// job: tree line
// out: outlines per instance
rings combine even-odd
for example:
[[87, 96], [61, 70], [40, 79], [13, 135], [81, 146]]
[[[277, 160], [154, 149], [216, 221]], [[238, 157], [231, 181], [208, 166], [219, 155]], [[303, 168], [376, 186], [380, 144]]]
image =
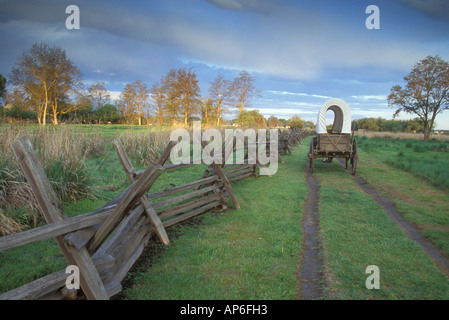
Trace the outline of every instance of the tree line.
[[108, 122], [113, 123], [172, 125], [176, 122], [182, 122], [187, 125], [191, 120], [200, 119], [207, 123], [219, 125], [223, 123], [225, 115], [236, 109], [240, 115], [252, 98], [260, 94], [254, 84], [255, 78], [245, 70], [232, 80], [227, 80], [220, 74], [211, 82], [206, 94], [202, 95], [196, 73], [192, 68], [182, 68], [172, 69], [157, 82], [149, 86], [141, 80], [126, 84], [118, 100], [112, 101], [110, 92], [106, 88], [104, 82], [93, 83], [86, 89], [83, 83], [81, 72], [67, 56], [65, 50], [58, 46], [51, 46], [45, 43], [36, 43], [28, 50], [23, 52], [17, 59], [8, 78], [8, 88], [6, 91], [6, 77], [0, 76], [0, 85], [2, 85], [1, 97], [9, 106], [8, 110], [3, 109], [3, 114], [7, 113], [19, 118], [35, 120], [44, 127], [49, 119], [55, 125], [60, 120], [73, 122], [92, 123]]
[[[422, 120], [418, 117], [413, 119], [407, 120], [395, 120], [397, 119], [388, 120], [380, 117], [376, 118], [363, 118], [352, 121], [352, 129], [356, 131], [360, 129], [369, 131], [378, 132], [395, 132], [418, 133], [425, 133], [425, 127]], [[434, 127], [435, 127], [436, 123], [433, 123]]]
[[[218, 75], [211, 83], [205, 95], [201, 94], [196, 73], [193, 69], [182, 68], [172, 69], [157, 82], [148, 87], [146, 83], [139, 80], [126, 84], [117, 101], [112, 102], [110, 95], [102, 82], [94, 83], [85, 91], [80, 71], [67, 56], [65, 50], [57, 46], [50, 46], [44, 43], [35, 43], [30, 49], [19, 56], [7, 79], [10, 87], [6, 88], [6, 78], [0, 74], [0, 98], [11, 106], [8, 110], [2, 109], [3, 116], [7, 113], [16, 115], [23, 119], [36, 119], [40, 125], [45, 125], [48, 117], [56, 125], [59, 119], [74, 122], [97, 123], [101, 122], [122, 123], [154, 123], [159, 125], [180, 122], [187, 124], [191, 121], [200, 119], [207, 124], [221, 125], [224, 121], [224, 115], [234, 110], [238, 111], [237, 123], [252, 123], [261, 126], [268, 122], [256, 110], [250, 111], [244, 110], [253, 98], [259, 95], [259, 91], [254, 87], [255, 78], [245, 71], [241, 71], [239, 75], [232, 80], [225, 79], [223, 75]], [[362, 119], [356, 122], [357, 127], [373, 131], [423, 131], [426, 141], [435, 126], [436, 117], [449, 107], [449, 63], [437, 55], [427, 57], [415, 64], [410, 73], [404, 77], [405, 86], [394, 85], [387, 98], [389, 106], [395, 109], [394, 117], [403, 112], [417, 116], [413, 121], [405, 122], [386, 121], [385, 123], [378, 119]], [[302, 123], [293, 117], [290, 122], [294, 126], [311, 127], [310, 124]], [[271, 119], [273, 126], [282, 120]]]

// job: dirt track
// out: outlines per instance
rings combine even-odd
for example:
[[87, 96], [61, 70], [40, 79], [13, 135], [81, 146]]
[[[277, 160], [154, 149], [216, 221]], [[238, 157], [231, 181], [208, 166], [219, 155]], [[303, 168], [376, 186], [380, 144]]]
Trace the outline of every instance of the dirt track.
[[[408, 238], [412, 240], [422, 247], [426, 253], [428, 255], [432, 258], [438, 268], [449, 278], [449, 257], [442, 252], [432, 243], [424, 238], [418, 228], [405, 220], [397, 210], [393, 202], [386, 197], [379, 194], [377, 190], [364, 179], [354, 174], [353, 180], [369, 195], [378, 203], [379, 203], [392, 220], [401, 228]], [[345, 168], [345, 164], [342, 159], [338, 159], [340, 164]]]
[[306, 166], [306, 180], [309, 191], [304, 206], [304, 211], [302, 223], [304, 238], [302, 246], [303, 250], [300, 260], [300, 270], [298, 276], [300, 299], [309, 300], [318, 299], [322, 293], [322, 266], [323, 268], [322, 249], [319, 228], [319, 218], [318, 207], [320, 186], [316, 178], [309, 172], [309, 168]]
[[[300, 260], [298, 277], [299, 291], [299, 299], [306, 300], [319, 299], [322, 293], [323, 287], [323, 266], [322, 247], [320, 235], [319, 218], [319, 208], [320, 186], [318, 180], [311, 174], [309, 166], [307, 164], [305, 170], [308, 189], [307, 197], [304, 206], [304, 213], [302, 221], [302, 226], [304, 234], [304, 238], [302, 246], [302, 253]], [[424, 238], [418, 228], [406, 221], [396, 209], [395, 204], [388, 198], [382, 195], [362, 177], [352, 176], [354, 182], [358, 184], [364, 192], [370, 196], [378, 203], [379, 203], [392, 220], [401, 228], [408, 238], [415, 242], [422, 247], [427, 255], [431, 257], [437, 267], [449, 278], [449, 257], [428, 240]], [[341, 159], [337, 159], [340, 164], [345, 168], [345, 163]]]

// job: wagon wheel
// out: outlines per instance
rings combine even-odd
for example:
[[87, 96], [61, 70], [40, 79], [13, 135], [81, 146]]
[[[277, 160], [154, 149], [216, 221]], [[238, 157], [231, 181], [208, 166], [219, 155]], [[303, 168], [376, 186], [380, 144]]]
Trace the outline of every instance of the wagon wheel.
[[356, 171], [358, 155], [357, 152], [357, 139], [354, 139], [353, 142], [353, 147], [351, 159], [351, 166], [352, 166], [351, 170], [351, 174], [354, 175], [355, 175]]
[[310, 159], [309, 160], [309, 167], [310, 167], [312, 174], [314, 170], [314, 155], [313, 151], [314, 145], [314, 141], [313, 137], [310, 144], [309, 155]]

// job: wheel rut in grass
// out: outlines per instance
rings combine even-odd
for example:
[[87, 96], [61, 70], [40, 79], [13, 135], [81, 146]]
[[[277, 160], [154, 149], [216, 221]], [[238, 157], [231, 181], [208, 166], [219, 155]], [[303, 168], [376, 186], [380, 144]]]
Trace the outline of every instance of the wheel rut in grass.
[[[357, 176], [353, 176], [353, 180], [369, 195], [377, 202], [378, 202], [394, 222], [401, 228], [408, 238], [412, 240], [423, 248], [427, 255], [431, 257], [438, 268], [449, 278], [449, 257], [445, 254], [430, 241], [424, 238], [420, 231], [414, 226], [403, 218], [403, 216], [397, 211], [394, 203], [388, 198], [382, 195], [371, 185], [364, 179]], [[344, 167], [344, 162], [339, 160], [340, 164]]]
[[299, 298], [305, 300], [312, 300], [320, 298], [322, 294], [322, 270], [323, 262], [321, 253], [322, 247], [320, 234], [318, 209], [320, 185], [315, 177], [306, 169], [306, 181], [308, 188], [307, 198], [304, 204], [304, 214], [302, 220], [302, 225], [304, 237], [302, 247], [298, 277], [299, 289], [300, 294]]

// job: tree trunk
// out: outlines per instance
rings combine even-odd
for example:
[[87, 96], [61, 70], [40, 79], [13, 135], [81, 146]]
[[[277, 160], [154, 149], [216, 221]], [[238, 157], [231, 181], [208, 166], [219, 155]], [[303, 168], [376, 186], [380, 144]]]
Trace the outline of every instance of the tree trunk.
[[58, 125], [57, 114], [57, 103], [56, 98], [54, 104], [52, 108], [53, 108], [53, 125]]
[[430, 138], [430, 137], [434, 123], [434, 121], [436, 117], [436, 113], [434, 110], [434, 112], [431, 119], [427, 123], [427, 127], [425, 127], [424, 140], [428, 141]]
[[46, 121], [47, 105], [48, 101], [46, 98], [44, 108], [43, 107], [42, 121], [42, 126], [45, 126], [46, 125]]
[[158, 118], [159, 122], [159, 125], [162, 126], [163, 124], [163, 117], [162, 113], [159, 113], [159, 120]]

